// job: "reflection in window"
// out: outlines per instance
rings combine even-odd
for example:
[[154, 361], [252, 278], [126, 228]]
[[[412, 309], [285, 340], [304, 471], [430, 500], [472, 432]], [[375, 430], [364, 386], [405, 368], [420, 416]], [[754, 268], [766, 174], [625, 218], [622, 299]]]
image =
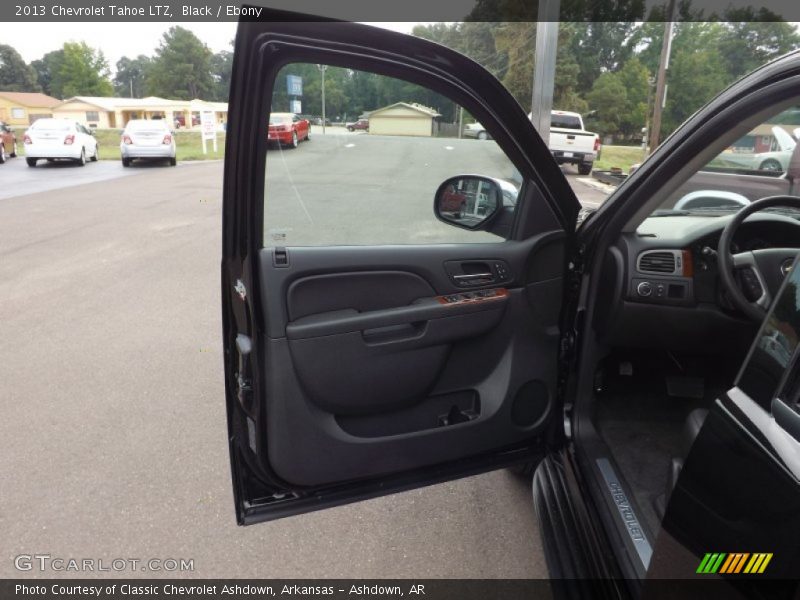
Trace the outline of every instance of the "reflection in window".
[[800, 337], [800, 269], [795, 262], [780, 291], [758, 335], [751, 351], [751, 355], [739, 379], [738, 386], [754, 400], [767, 410], [782, 378], [797, 348]]

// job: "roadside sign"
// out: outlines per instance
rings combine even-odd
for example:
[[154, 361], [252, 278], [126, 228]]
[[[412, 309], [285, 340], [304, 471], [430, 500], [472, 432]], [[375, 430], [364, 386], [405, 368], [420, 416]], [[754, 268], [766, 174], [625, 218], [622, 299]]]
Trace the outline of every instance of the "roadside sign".
[[301, 113], [302, 111], [301, 105], [301, 101], [299, 100], [291, 100], [290, 103], [290, 112], [297, 114]]
[[302, 78], [299, 76], [291, 75], [287, 75], [287, 91], [288, 95], [293, 96], [303, 96], [303, 87]]
[[217, 150], [217, 143], [216, 126], [215, 113], [212, 111], [201, 111], [200, 116], [200, 121], [202, 144], [203, 153], [207, 154], [206, 145], [206, 141], [211, 140], [213, 144], [213, 149], [215, 153]]

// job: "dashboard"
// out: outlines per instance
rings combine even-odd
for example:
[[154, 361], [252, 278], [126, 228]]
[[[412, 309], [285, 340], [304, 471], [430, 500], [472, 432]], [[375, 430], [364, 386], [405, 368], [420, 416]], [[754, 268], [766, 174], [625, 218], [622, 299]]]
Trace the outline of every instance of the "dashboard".
[[[738, 342], [738, 334], [742, 333], [745, 345], [752, 339], [754, 325], [736, 310], [719, 283], [717, 256], [717, 248], [723, 229], [733, 219], [733, 214], [717, 215], [674, 215], [650, 218], [644, 221], [635, 232], [624, 233], [610, 250], [604, 268], [599, 307], [602, 317], [597, 328], [610, 344], [639, 347], [657, 345], [682, 350], [715, 351]], [[800, 220], [781, 214], [762, 212], [751, 216], [740, 226], [733, 239], [733, 253], [770, 248], [800, 248]]]

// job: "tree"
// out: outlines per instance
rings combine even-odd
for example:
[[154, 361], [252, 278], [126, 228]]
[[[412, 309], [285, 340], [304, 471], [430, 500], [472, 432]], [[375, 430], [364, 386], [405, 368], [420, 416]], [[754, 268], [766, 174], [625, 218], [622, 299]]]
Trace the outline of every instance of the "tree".
[[571, 40], [575, 33], [575, 25], [570, 23], [562, 23], [559, 28], [557, 57], [554, 78], [554, 87], [553, 108], [584, 113], [588, 107], [587, 102], [581, 96], [579, 92], [580, 85], [579, 81], [580, 69], [575, 56], [572, 51]]
[[60, 49], [46, 53], [41, 59], [33, 61], [31, 65], [36, 74], [38, 83], [44, 93], [53, 96], [60, 96], [52, 89], [53, 74], [57, 72], [63, 62], [64, 53], [63, 49]]
[[651, 74], [638, 58], [634, 57], [626, 62], [617, 75], [626, 92], [626, 102], [621, 111], [621, 116], [619, 124], [620, 133], [627, 138], [640, 137], [647, 120], [647, 114], [649, 107], [649, 91]]
[[579, 68], [579, 74], [577, 78], [579, 92], [584, 94], [591, 90], [596, 79], [605, 71], [617, 72], [634, 53], [634, 47], [630, 42], [635, 29], [635, 24], [630, 22], [588, 22], [572, 24], [574, 31], [571, 37], [570, 49]]
[[505, 86], [526, 110], [530, 108], [531, 102], [533, 79], [534, 52], [536, 41], [536, 27], [535, 23], [524, 22], [502, 23], [494, 31], [495, 45], [498, 55], [505, 55], [507, 62], [505, 72], [495, 72]]
[[729, 77], [725, 70], [721, 57], [717, 49], [713, 48], [694, 52], [684, 49], [676, 50], [669, 70], [666, 106], [662, 118], [662, 138], [672, 132], [686, 119], [727, 86]]
[[800, 37], [795, 29], [789, 23], [781, 22], [755, 22], [744, 21], [725, 23], [719, 37], [718, 48], [730, 80], [734, 81], [761, 65], [800, 46]]
[[119, 97], [129, 97], [140, 98], [144, 96], [145, 92], [145, 83], [148, 72], [152, 65], [152, 59], [144, 55], [140, 55], [133, 59], [126, 57], [122, 57], [116, 64], [116, 74], [113, 81], [115, 95]]
[[40, 91], [41, 88], [38, 83], [36, 73], [33, 68], [26, 64], [20, 55], [11, 45], [0, 44], [0, 90], [22, 92], [33, 92]]
[[146, 79], [147, 94], [186, 100], [197, 98], [209, 99], [212, 95], [214, 90], [214, 81], [211, 74], [211, 62], [212, 52], [195, 34], [184, 28], [176, 26], [171, 28], [164, 34]]
[[613, 135], [621, 133], [623, 107], [628, 104], [628, 96], [627, 91], [619, 74], [611, 72], [604, 72], [595, 81], [591, 91], [587, 94], [587, 99], [591, 108], [596, 111], [595, 120], [600, 133], [606, 135]]
[[66, 42], [63, 47], [63, 52], [55, 70], [51, 73], [52, 77], [50, 85], [53, 94], [62, 98], [80, 95], [91, 96], [110, 96], [114, 90], [109, 78], [108, 64], [101, 50], [93, 50], [84, 42]]
[[227, 101], [231, 79], [233, 56], [232, 52], [223, 50], [211, 56], [210, 63], [213, 82], [213, 91], [211, 99], [217, 101]]

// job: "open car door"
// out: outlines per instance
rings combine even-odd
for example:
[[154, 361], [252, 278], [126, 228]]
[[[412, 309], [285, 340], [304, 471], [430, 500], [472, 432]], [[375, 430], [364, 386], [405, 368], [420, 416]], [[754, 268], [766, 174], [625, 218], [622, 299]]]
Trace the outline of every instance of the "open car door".
[[[422, 39], [352, 23], [326, 22], [266, 9], [261, 22], [241, 22], [236, 38], [226, 145], [223, 213], [222, 298], [227, 416], [237, 522], [249, 524], [372, 497], [522, 462], [535, 462], [563, 439], [563, 416], [557, 394], [561, 311], [566, 268], [579, 208], [577, 199], [520, 105], [491, 74], [464, 56]], [[317, 98], [326, 76], [328, 114], [352, 120], [354, 111], [369, 110], [370, 132], [312, 127], [307, 142], [283, 144], [277, 134], [268, 140], [270, 112], [306, 112]], [[456, 127], [463, 114], [483, 123], [495, 141], [462, 140]], [[360, 107], [342, 105], [343, 89]]]
[[683, 572], [684, 576], [710, 580], [722, 579], [729, 587], [724, 597], [796, 597], [800, 588], [797, 576], [800, 559], [797, 532], [800, 528], [800, 343], [800, 260], [796, 258], [765, 318], [733, 387], [715, 402], [709, 411], [695, 410], [687, 425], [695, 439], [685, 460], [671, 468], [679, 470], [668, 504], [649, 570], [645, 598], [667, 597], [658, 580]]

